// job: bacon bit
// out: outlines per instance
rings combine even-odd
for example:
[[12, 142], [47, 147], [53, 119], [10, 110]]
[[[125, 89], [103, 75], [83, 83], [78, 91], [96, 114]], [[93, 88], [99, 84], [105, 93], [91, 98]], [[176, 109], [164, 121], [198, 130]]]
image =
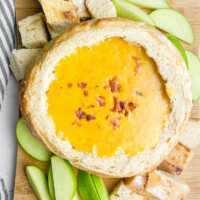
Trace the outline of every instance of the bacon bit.
[[96, 107], [92, 104], [87, 107], [88, 109]]
[[120, 84], [117, 84], [117, 82], [118, 78], [116, 76], [111, 79], [109, 79], [109, 85], [111, 89], [111, 92], [121, 92], [122, 90], [122, 88]]
[[130, 110], [132, 111], [136, 108], [136, 104], [132, 102], [128, 102], [130, 103], [128, 105]]
[[120, 127], [119, 123], [117, 119], [112, 119], [110, 123], [111, 123], [111, 125], [113, 128], [115, 130]]
[[127, 116], [129, 115], [129, 113], [126, 109], [124, 115]]
[[109, 88], [109, 87], [110, 86], [106, 85], [102, 88], [106, 89]]
[[80, 119], [86, 118], [86, 115], [81, 109], [80, 107], [76, 113], [76, 116]]
[[106, 106], [105, 97], [100, 96], [99, 95], [96, 99], [101, 107]]
[[68, 83], [68, 87], [71, 88], [72, 87], [72, 83]]
[[120, 116], [116, 119], [121, 120], [124, 118], [121, 116]]
[[71, 123], [73, 124], [71, 125], [75, 126], [76, 125], [80, 127], [82, 125], [80, 124], [79, 124], [77, 120]]
[[142, 96], [142, 94], [138, 91], [134, 92], [137, 94], [135, 95]]
[[141, 62], [139, 58], [135, 57], [132, 58], [136, 61], [136, 68], [134, 74], [135, 75], [136, 75], [140, 68], [140, 64]]
[[122, 102], [124, 101], [120, 101], [120, 108], [121, 110], [125, 110], [128, 106], [128, 102], [126, 101]]
[[88, 94], [88, 91], [86, 90], [85, 89], [84, 94], [87, 98]]
[[119, 112], [120, 110], [120, 102], [117, 97], [114, 97], [114, 107], [110, 110], [114, 112], [115, 110], [115, 112]]
[[83, 89], [88, 85], [84, 82], [81, 82], [77, 84], [78, 86], [79, 87]]
[[108, 114], [106, 117], [106, 119], [107, 121], [110, 117]]
[[95, 119], [95, 115], [93, 114], [89, 115], [86, 115], [86, 120], [89, 121], [94, 120]]

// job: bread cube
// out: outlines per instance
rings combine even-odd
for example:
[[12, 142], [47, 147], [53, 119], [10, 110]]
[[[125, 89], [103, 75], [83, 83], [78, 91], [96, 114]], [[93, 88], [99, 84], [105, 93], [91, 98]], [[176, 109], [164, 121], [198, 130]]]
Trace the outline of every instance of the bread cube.
[[28, 17], [19, 21], [18, 23], [19, 29], [19, 31], [21, 35], [22, 45], [27, 48], [36, 48], [43, 47], [48, 41], [45, 24], [44, 21], [44, 17], [42, 13], [38, 13], [38, 14], [31, 16]]
[[189, 192], [190, 190], [189, 186], [184, 182], [176, 176], [173, 175], [160, 170], [155, 170], [154, 172], [150, 173], [149, 172], [149, 176], [146, 187], [145, 186], [145, 191], [154, 197], [156, 197], [161, 200], [181, 200], [185, 198]]
[[18, 81], [24, 78], [25, 76], [32, 67], [35, 60], [38, 55], [40, 55], [40, 54], [42, 50], [40, 49], [22, 49], [18, 50], [13, 50], [11, 54], [9, 56], [10, 64], [10, 68], [14, 75], [17, 81]]
[[110, 0], [86, 0], [86, 5], [91, 16], [91, 17], [96, 19], [100, 18], [113, 17], [117, 17], [117, 13], [114, 5], [112, 1]]
[[86, 6], [86, 0], [70, 0], [70, 3], [71, 1], [76, 8], [77, 8], [79, 17], [81, 18], [79, 19], [85, 19], [90, 17], [89, 13]]

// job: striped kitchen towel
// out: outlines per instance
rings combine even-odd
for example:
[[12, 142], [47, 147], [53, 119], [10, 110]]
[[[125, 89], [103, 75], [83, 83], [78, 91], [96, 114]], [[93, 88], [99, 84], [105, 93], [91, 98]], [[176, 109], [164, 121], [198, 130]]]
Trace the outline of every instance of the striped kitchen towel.
[[6, 87], [7, 86], [10, 74], [9, 65], [8, 54], [15, 48], [17, 48], [17, 39], [16, 26], [15, 7], [15, 0], [0, 0], [0, 110], [1, 108], [1, 103], [4, 98]]

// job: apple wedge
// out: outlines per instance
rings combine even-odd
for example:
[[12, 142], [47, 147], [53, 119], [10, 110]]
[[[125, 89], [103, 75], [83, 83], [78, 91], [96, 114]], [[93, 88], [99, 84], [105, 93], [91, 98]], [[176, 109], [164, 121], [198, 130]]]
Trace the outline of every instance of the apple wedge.
[[193, 101], [196, 102], [200, 97], [200, 59], [193, 53], [189, 51], [186, 51], [186, 53], [188, 61], [189, 67], [189, 71], [192, 81], [192, 91]]
[[34, 166], [27, 166], [25, 169], [27, 177], [31, 187], [33, 190], [35, 194], [39, 200], [51, 200], [51, 197], [48, 190], [47, 180], [45, 174], [38, 168]]
[[101, 178], [97, 176], [90, 174], [84, 171], [80, 170], [78, 174], [78, 190], [82, 200], [91, 200], [89, 199], [96, 200], [109, 200], [109, 197], [108, 192]]
[[149, 15], [138, 7], [124, 0], [113, 0], [113, 2], [117, 11], [118, 18], [119, 17], [126, 18], [131, 20], [136, 21], [144, 22], [152, 26], [155, 26], [155, 24], [154, 22]]
[[24, 118], [20, 118], [20, 119], [17, 124], [16, 131], [17, 138], [19, 143], [24, 150], [30, 155], [34, 158], [41, 161], [49, 161], [51, 157], [52, 153], [41, 143], [31, 134], [26, 125], [23, 119]]
[[48, 176], [48, 184], [49, 192], [51, 196], [52, 200], [55, 200], [55, 193], [53, 180], [52, 167], [52, 166], [49, 167]]
[[134, 4], [145, 8], [154, 9], [165, 8], [169, 8], [169, 5], [166, 0], [126, 0]]
[[58, 200], [72, 200], [75, 194], [77, 189], [77, 185], [76, 178], [74, 171], [71, 165], [68, 161], [61, 158], [57, 156], [52, 156], [51, 159], [52, 168], [53, 180], [55, 192], [55, 199]]
[[151, 13], [150, 16], [154, 21], [157, 27], [169, 33], [186, 42], [190, 44], [193, 44], [194, 40], [194, 32], [191, 25], [185, 16], [184, 16], [180, 13], [178, 11], [171, 9], [168, 8], [164, 9], [159, 9]]
[[165, 34], [170, 41], [175, 45], [180, 52], [182, 56], [185, 61], [187, 68], [188, 66], [188, 60], [186, 55], [185, 50], [179, 40], [174, 36], [170, 34]]
[[72, 200], [79, 200], [79, 197], [77, 192], [76, 192]]

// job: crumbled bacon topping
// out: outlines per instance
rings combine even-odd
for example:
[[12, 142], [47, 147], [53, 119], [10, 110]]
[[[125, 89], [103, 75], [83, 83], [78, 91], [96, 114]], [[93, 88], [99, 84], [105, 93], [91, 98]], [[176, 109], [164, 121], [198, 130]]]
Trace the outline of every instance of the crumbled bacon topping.
[[120, 127], [119, 123], [117, 119], [112, 119], [110, 123], [111, 123], [112, 128], [115, 130]]
[[85, 89], [84, 94], [87, 98], [88, 94], [88, 91], [86, 90]]
[[117, 83], [118, 79], [116, 76], [111, 79], [109, 79], [109, 85], [111, 89], [111, 92], [121, 92], [122, 90], [122, 89], [121, 85]]
[[99, 95], [96, 99], [101, 107], [106, 106], [105, 97], [100, 96]]
[[133, 57], [133, 58], [135, 61], [136, 62], [136, 66], [134, 74], [135, 74], [136, 76], [137, 72], [139, 72], [140, 67], [140, 63], [141, 63], [140, 59], [136, 57]]
[[95, 119], [95, 115], [93, 114], [89, 115], [86, 115], [86, 120], [89, 121], [94, 120]]
[[71, 125], [75, 126], [76, 126], [76, 125], [80, 127], [82, 125], [80, 124], [79, 124], [77, 120], [71, 123], [73, 124]]
[[86, 118], [86, 115], [81, 109], [80, 107], [76, 113], [76, 116], [80, 119]]
[[133, 102], [129, 102], [129, 104], [128, 105], [130, 110], [132, 111], [136, 108], [136, 104]]
[[72, 87], [72, 83], [68, 83], [68, 87], [71, 88]]
[[77, 84], [78, 86], [79, 87], [83, 89], [88, 85], [84, 82], [81, 82]]
[[88, 109], [96, 107], [92, 104], [87, 107]]
[[108, 114], [106, 117], [106, 119], [107, 121], [110, 117]]

